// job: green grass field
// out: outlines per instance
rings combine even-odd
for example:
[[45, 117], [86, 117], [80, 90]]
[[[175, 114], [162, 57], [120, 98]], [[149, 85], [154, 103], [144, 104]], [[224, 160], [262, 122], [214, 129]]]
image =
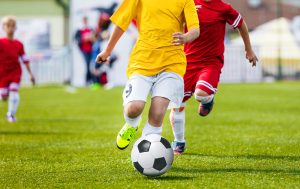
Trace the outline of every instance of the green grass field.
[[[139, 188], [233, 188], [300, 188], [300, 82], [285, 82], [271, 84], [253, 84], [221, 85], [216, 100], [216, 104], [213, 112], [208, 118], [201, 118], [196, 114], [197, 105], [193, 99], [189, 101], [187, 112], [187, 126], [186, 137], [188, 144], [187, 153], [175, 159], [172, 169], [163, 176], [155, 178], [147, 178], [136, 172], [131, 164], [130, 157], [131, 148], [119, 152], [115, 145], [115, 136], [123, 124], [121, 89], [92, 91], [88, 89], [80, 89], [74, 94], [67, 93], [63, 87], [43, 87], [30, 89], [26, 88], [22, 89], [21, 94], [22, 99], [18, 116], [18, 124], [8, 124], [4, 118], [7, 104], [0, 102], [0, 188]], [[169, 141], [173, 140], [170, 124], [166, 118], [163, 134]], [[146, 110], [142, 121], [146, 121]]]

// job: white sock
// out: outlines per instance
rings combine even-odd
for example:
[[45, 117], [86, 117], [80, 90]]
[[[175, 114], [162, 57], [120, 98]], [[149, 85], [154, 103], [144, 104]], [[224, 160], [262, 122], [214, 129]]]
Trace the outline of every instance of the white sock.
[[214, 98], [214, 94], [207, 96], [197, 96], [195, 93], [195, 98], [197, 101], [203, 103], [201, 104], [206, 104], [210, 103], [213, 99]]
[[12, 115], [14, 116], [16, 113], [19, 105], [20, 99], [19, 93], [14, 91], [10, 91], [9, 93], [8, 106], [8, 112]]
[[185, 128], [185, 110], [183, 110], [180, 112], [177, 108], [176, 110], [172, 110], [170, 114], [170, 120], [172, 127], [173, 132], [175, 139], [175, 141], [181, 142], [185, 142], [185, 138], [184, 134]]
[[161, 135], [162, 131], [162, 126], [158, 127], [155, 127], [149, 124], [149, 122], [147, 122], [143, 130], [142, 135], [143, 136], [145, 136], [151, 134], [157, 134]]
[[136, 128], [140, 122], [141, 118], [141, 115], [137, 116], [139, 117], [134, 118], [130, 118], [126, 115], [124, 113], [124, 118], [126, 122], [127, 123], [133, 127]]

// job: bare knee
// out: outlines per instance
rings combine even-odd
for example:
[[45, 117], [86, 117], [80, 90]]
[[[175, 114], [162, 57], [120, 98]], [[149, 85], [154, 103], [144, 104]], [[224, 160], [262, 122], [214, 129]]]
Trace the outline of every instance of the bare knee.
[[200, 89], [196, 89], [195, 94], [195, 98], [197, 101], [203, 103], [201, 104], [205, 104], [209, 103], [213, 100], [214, 96], [214, 94], [209, 94], [206, 92]]
[[141, 101], [132, 101], [134, 102], [130, 102], [126, 105], [125, 110], [125, 114], [130, 118], [135, 118], [141, 114], [144, 108], [145, 102]]
[[1, 95], [1, 99], [4, 101], [7, 101], [8, 99], [8, 95]]
[[200, 89], [196, 89], [195, 91], [195, 95], [201, 97], [205, 97], [210, 95], [206, 92]]

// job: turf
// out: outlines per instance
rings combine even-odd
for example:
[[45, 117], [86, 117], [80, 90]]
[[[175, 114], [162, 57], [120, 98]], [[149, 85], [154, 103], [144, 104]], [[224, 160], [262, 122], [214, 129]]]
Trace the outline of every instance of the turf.
[[[221, 85], [212, 114], [205, 118], [200, 118], [196, 113], [197, 105], [193, 99], [189, 101], [187, 112], [187, 124], [186, 137], [188, 144], [188, 149], [185, 154], [175, 159], [172, 169], [163, 176], [156, 178], [148, 178], [141, 175], [132, 167], [130, 160], [130, 148], [120, 152], [115, 145], [115, 138], [118, 131], [123, 124], [121, 95], [122, 89], [92, 91], [88, 89], [78, 89], [77, 93], [73, 94], [66, 92], [63, 87], [40, 87], [31, 89], [27, 88], [22, 89], [21, 94], [22, 100], [18, 114], [18, 124], [8, 124], [4, 118], [7, 104], [0, 102], [0, 188], [132, 188], [235, 188], [300, 188], [300, 82], [284, 82], [270, 84], [251, 84]], [[169, 141], [173, 140], [169, 122], [166, 117], [163, 134]]]

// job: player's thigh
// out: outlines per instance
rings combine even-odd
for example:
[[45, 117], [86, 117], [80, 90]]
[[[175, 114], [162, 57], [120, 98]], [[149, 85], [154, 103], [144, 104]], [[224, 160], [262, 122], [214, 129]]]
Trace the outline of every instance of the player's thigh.
[[183, 102], [185, 102], [191, 97], [192, 97], [195, 90], [195, 87], [198, 81], [198, 73], [202, 70], [197, 70], [193, 69], [195, 70], [187, 70], [184, 76], [184, 95]]
[[18, 69], [12, 72], [8, 75], [8, 79], [9, 83], [8, 87], [9, 91], [15, 91], [15, 92], [19, 91], [20, 87], [21, 79], [21, 71], [22, 70]]
[[216, 66], [208, 66], [202, 70], [198, 77], [198, 81], [196, 85], [196, 89], [199, 89], [205, 92], [209, 95], [214, 94], [217, 92], [217, 88], [219, 83], [221, 72], [221, 68], [220, 68]]
[[8, 92], [9, 85], [9, 82], [7, 77], [6, 76], [5, 78], [3, 73], [2, 76], [0, 78], [0, 95], [5, 98], [5, 97], [9, 96], [8, 95], [9, 90]]
[[139, 101], [146, 102], [152, 86], [153, 84], [150, 78], [145, 76], [139, 75], [134, 75], [128, 81], [125, 88], [123, 92], [123, 106], [125, 107], [129, 103], [133, 103], [137, 101]]
[[152, 98], [157, 97], [162, 97], [168, 99], [170, 102], [170, 108], [179, 108], [182, 102], [184, 95], [184, 83], [182, 77], [175, 73], [169, 72], [164, 72], [160, 74], [159, 74], [155, 83], [152, 89]]

